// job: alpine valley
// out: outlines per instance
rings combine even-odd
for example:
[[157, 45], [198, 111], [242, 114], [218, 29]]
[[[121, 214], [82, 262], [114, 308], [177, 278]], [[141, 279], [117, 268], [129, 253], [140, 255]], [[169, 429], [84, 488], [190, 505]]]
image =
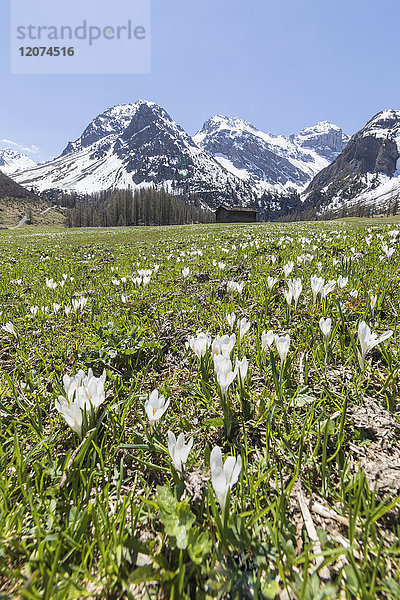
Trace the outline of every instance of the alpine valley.
[[385, 210], [400, 193], [400, 111], [386, 110], [373, 117], [364, 128], [350, 139], [337, 125], [324, 121], [287, 137], [263, 132], [244, 120], [217, 115], [207, 120], [199, 132], [191, 138], [157, 103], [141, 100], [133, 104], [119, 105], [106, 110], [90, 123], [79, 138], [69, 143], [59, 157], [40, 165], [21, 155], [12, 157], [12, 151], [0, 151], [0, 170], [12, 176], [17, 183], [34, 192], [50, 194], [66, 192], [83, 196], [107, 190], [124, 189], [163, 188], [172, 194], [183, 195], [190, 201], [196, 199], [203, 205], [213, 209], [221, 203], [256, 208], [264, 218], [272, 218], [292, 212], [297, 214], [313, 212], [322, 216], [343, 210], [343, 206], [378, 206]]
[[69, 143], [59, 157], [49, 162], [14, 174], [15, 181], [38, 192], [53, 190], [90, 194], [107, 189], [133, 189], [152, 186], [164, 187], [171, 192], [198, 198], [213, 209], [220, 202], [250, 206], [256, 204], [262, 210], [271, 205], [271, 200], [298, 192], [306, 186], [319, 171], [330, 164], [346, 145], [348, 138], [338, 126], [324, 122], [287, 138], [281, 135], [275, 136], [261, 131], [242, 120], [217, 116], [208, 120], [197, 134], [192, 138], [156, 103], [141, 100], [133, 104], [121, 105], [108, 109], [93, 120], [78, 139]]

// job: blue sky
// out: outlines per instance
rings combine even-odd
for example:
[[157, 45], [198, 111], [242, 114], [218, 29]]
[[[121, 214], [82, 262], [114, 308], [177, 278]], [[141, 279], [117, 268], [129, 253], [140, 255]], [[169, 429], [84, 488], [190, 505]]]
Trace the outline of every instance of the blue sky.
[[[26, 148], [38, 147], [35, 157], [41, 161], [58, 155], [69, 140], [75, 139], [95, 116], [110, 106], [143, 98], [158, 102], [190, 134], [194, 134], [207, 118], [217, 113], [241, 117], [267, 132], [289, 134], [325, 119], [338, 124], [351, 135], [377, 112], [386, 108], [400, 108], [400, 80], [398, 73], [400, 4], [395, 0], [334, 0], [152, 0], [152, 67], [150, 75], [11, 75], [9, 64], [9, 0], [2, 0], [0, 8], [0, 138], [12, 141]], [[12, 146], [2, 141], [1, 147]]]

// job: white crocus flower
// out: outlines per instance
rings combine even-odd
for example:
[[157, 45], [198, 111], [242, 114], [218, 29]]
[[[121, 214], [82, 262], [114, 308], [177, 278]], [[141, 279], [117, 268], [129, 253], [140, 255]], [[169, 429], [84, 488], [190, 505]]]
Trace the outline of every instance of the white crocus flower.
[[46, 278], [46, 286], [51, 289], [53, 290], [56, 289], [57, 285], [57, 283], [51, 278]]
[[248, 372], [249, 363], [247, 358], [245, 357], [244, 356], [242, 360], [236, 359], [235, 368], [235, 373], [239, 375], [242, 382], [244, 382], [247, 376]]
[[230, 313], [232, 314], [227, 314], [226, 316], [228, 324], [232, 329], [236, 320], [236, 314], [234, 313]]
[[89, 368], [87, 376], [83, 370], [79, 370], [77, 374], [71, 377], [64, 375], [63, 380], [64, 389], [66, 393], [66, 397], [60, 396], [55, 402], [55, 407], [62, 415], [70, 427], [81, 437], [82, 420], [84, 410], [89, 416], [93, 410], [95, 410], [104, 402], [105, 398], [104, 384], [106, 379], [106, 371], [98, 378], [93, 376], [93, 371]]
[[361, 367], [363, 367], [365, 359], [367, 353], [376, 346], [390, 338], [394, 332], [391, 330], [389, 330], [378, 337], [376, 333], [372, 333], [370, 327], [363, 321], [359, 324], [358, 331], [358, 336], [361, 348], [361, 354], [359, 354], [359, 358]]
[[93, 376], [86, 378], [81, 386], [76, 389], [76, 396], [80, 405], [83, 410], [86, 409], [87, 412], [91, 412], [92, 409], [96, 410], [105, 400], [105, 393], [104, 386], [106, 375], [105, 369], [101, 377], [97, 378]]
[[390, 259], [394, 252], [395, 252], [395, 248], [391, 247], [390, 249], [387, 245], [388, 244], [384, 244], [382, 247], [382, 249], [388, 259]]
[[293, 292], [292, 288], [288, 287], [290, 288], [287, 290], [283, 290], [283, 294], [289, 306], [291, 306], [291, 305], [293, 298]]
[[313, 304], [315, 304], [317, 296], [321, 291], [324, 284], [324, 279], [315, 275], [314, 274], [311, 278], [311, 286], [313, 297]]
[[55, 402], [55, 407], [58, 411], [64, 418], [67, 423], [76, 434], [81, 438], [82, 436], [82, 430], [83, 412], [81, 408], [78, 403], [74, 401], [70, 401], [60, 395], [59, 397]]
[[88, 375], [86, 375], [84, 371], [80, 370], [73, 376], [68, 376], [66, 373], [63, 377], [63, 383], [64, 389], [68, 397], [71, 393], [72, 397], [77, 388], [83, 385], [86, 378], [86, 381], [94, 375], [91, 369], [88, 370]]
[[302, 283], [300, 278], [296, 278], [298, 279], [288, 280], [289, 289], [291, 289], [294, 301], [295, 309], [296, 310], [299, 298], [302, 291]]
[[86, 305], [88, 301], [88, 298], [82, 296], [78, 299], [72, 299], [72, 307], [74, 311], [75, 312], [77, 312], [79, 310], [83, 310], [83, 309]]
[[193, 437], [189, 440], [188, 444], [185, 444], [185, 438], [184, 433], [180, 433], [177, 439], [172, 431], [168, 431], [168, 448], [174, 467], [178, 472], [182, 472], [182, 468], [186, 463], [190, 452], [193, 445]]
[[286, 360], [290, 345], [291, 340], [289, 334], [284, 335], [286, 336], [278, 336], [278, 334], [275, 338], [275, 344], [282, 363]]
[[[220, 364], [224, 361], [229, 360], [230, 364], [230, 370], [232, 367], [232, 362], [231, 364], [229, 353], [228, 355], [220, 354], [215, 354], [213, 355], [213, 359], [215, 374], [217, 375], [220, 370]], [[224, 368], [226, 367], [222, 367], [222, 369]]]
[[189, 336], [187, 346], [190, 347], [193, 352], [199, 360], [206, 354], [207, 349], [211, 344], [211, 338], [202, 332], [198, 332], [196, 338], [193, 336]]
[[330, 293], [333, 292], [336, 286], [336, 282], [333, 280], [331, 280], [321, 287], [321, 297], [324, 298]]
[[212, 352], [213, 356], [219, 354], [226, 355], [230, 355], [231, 352], [236, 342], [236, 336], [233, 332], [230, 336], [228, 335], [220, 336], [218, 335], [212, 343]]
[[265, 350], [270, 347], [274, 343], [276, 335], [272, 330], [267, 331], [269, 332], [263, 332], [261, 336], [261, 341], [262, 349]]
[[338, 286], [342, 289], [347, 285], [348, 281], [348, 277], [345, 277], [339, 276], [337, 280]]
[[227, 284], [227, 289], [232, 292], [236, 292], [240, 294], [242, 294], [243, 289], [244, 285], [244, 281], [240, 284], [234, 281], [228, 281]]
[[7, 322], [6, 324], [2, 326], [2, 329], [6, 332], [16, 337], [16, 332], [14, 326], [12, 322]]
[[57, 303], [53, 303], [53, 310], [54, 314], [57, 314], [61, 308], [61, 305]]
[[294, 266], [294, 262], [292, 261], [290, 261], [290, 262], [283, 266], [283, 270], [285, 278], [286, 278], [290, 275], [293, 270]]
[[372, 311], [375, 307], [377, 302], [377, 295], [375, 295], [371, 294], [370, 299], [371, 307]]
[[190, 272], [190, 271], [189, 267], [186, 267], [182, 269], [182, 274], [185, 279], [189, 276]]
[[230, 456], [223, 462], [221, 449], [216, 445], [211, 452], [210, 458], [211, 478], [214, 491], [223, 512], [224, 511], [228, 492], [238, 481], [242, 466], [242, 459], [240, 455], [237, 458]]
[[272, 290], [274, 286], [275, 286], [278, 281], [278, 279], [270, 276], [267, 279], [267, 285], [270, 290]]
[[31, 314], [34, 316], [38, 313], [39, 309], [40, 308], [36, 305], [32, 306], [31, 305], [30, 310]]
[[171, 400], [165, 400], [164, 396], [159, 396], [158, 390], [154, 389], [152, 392], [146, 402], [144, 407], [151, 426], [154, 426], [155, 422], [161, 418], [168, 408]]
[[82, 410], [86, 409], [89, 414], [93, 409], [97, 409], [105, 400], [105, 395], [104, 386], [106, 378], [106, 373], [105, 369], [100, 377], [94, 377], [92, 369], [89, 368], [87, 376], [83, 370], [79, 370], [75, 376], [71, 377], [64, 375], [63, 380], [64, 387], [69, 401], [73, 400], [77, 401]]
[[220, 387], [222, 395], [225, 396], [229, 387], [235, 379], [237, 374], [237, 372], [232, 370], [232, 363], [229, 356], [217, 356], [214, 362], [214, 367], [216, 372], [217, 382]]
[[332, 322], [331, 318], [326, 318], [325, 320], [322, 316], [319, 321], [319, 325], [322, 333], [323, 333], [326, 343], [328, 342], [329, 337], [331, 330]]
[[239, 325], [239, 337], [241, 340], [244, 336], [249, 330], [251, 325], [250, 321], [247, 320], [246, 317], [244, 317], [240, 320]]
[[150, 269], [139, 269], [138, 271], [138, 275], [142, 278], [150, 278], [152, 274], [152, 270]]

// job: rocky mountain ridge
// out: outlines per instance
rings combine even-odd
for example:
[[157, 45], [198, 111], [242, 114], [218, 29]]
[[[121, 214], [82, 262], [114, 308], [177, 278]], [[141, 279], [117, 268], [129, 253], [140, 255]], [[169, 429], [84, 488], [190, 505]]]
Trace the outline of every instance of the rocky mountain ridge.
[[311, 206], [319, 206], [321, 212], [334, 211], [357, 205], [368, 207], [372, 207], [375, 211], [379, 209], [386, 210], [389, 203], [395, 200], [400, 194], [400, 110], [389, 109], [380, 112], [370, 119], [362, 129], [354, 135], [340, 155], [328, 166], [316, 175], [302, 195], [302, 200]]
[[29, 188], [33, 187], [40, 192], [56, 189], [84, 194], [119, 188], [138, 189], [151, 186], [163, 187], [171, 192], [196, 197], [212, 208], [221, 202], [255, 206], [263, 212], [266, 203], [271, 209], [270, 191], [275, 196], [301, 190], [310, 182], [314, 175], [329, 164], [328, 156], [337, 155], [337, 147], [346, 143], [346, 137], [338, 126], [327, 123], [308, 128], [296, 136], [285, 137], [264, 133], [242, 120], [216, 116], [207, 121], [200, 132], [192, 138], [157, 103], [141, 100], [133, 104], [115, 106], [98, 115], [75, 141], [69, 142], [59, 157], [42, 165], [15, 174], [16, 181]]

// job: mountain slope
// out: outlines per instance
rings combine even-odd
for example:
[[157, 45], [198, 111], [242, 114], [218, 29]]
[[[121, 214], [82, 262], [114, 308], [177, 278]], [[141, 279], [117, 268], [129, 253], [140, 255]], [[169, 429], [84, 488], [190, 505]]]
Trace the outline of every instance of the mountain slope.
[[303, 189], [313, 177], [341, 152], [349, 139], [338, 126], [325, 122], [305, 129], [296, 136], [292, 135], [287, 138], [281, 135], [274, 135], [260, 131], [250, 124], [240, 119], [217, 115], [207, 121], [193, 139], [202, 148], [217, 159], [219, 163], [236, 176], [252, 185], [259, 194], [265, 191], [283, 192]]
[[52, 189], [71, 190], [80, 193], [91, 193], [110, 188], [137, 188], [162, 185], [172, 192], [181, 193], [185, 192], [199, 197], [212, 208], [221, 201], [237, 201], [248, 205], [252, 199], [251, 187], [225, 169], [212, 157], [196, 145], [190, 136], [157, 104], [141, 100], [134, 104], [117, 106], [104, 112], [90, 123], [79, 139], [68, 144], [61, 156], [46, 164], [20, 173], [16, 177], [18, 182], [28, 187], [33, 186], [40, 191]]
[[10, 175], [16, 172], [32, 168], [36, 166], [36, 163], [29, 157], [25, 154], [23, 154], [12, 149], [7, 148], [5, 149], [0, 149], [0, 171], [7, 175]]
[[8, 197], [9, 198], [16, 198], [20, 199], [25, 198], [35, 198], [35, 195], [17, 183], [12, 179], [0, 171], [0, 199]]
[[337, 210], [344, 206], [361, 205], [387, 208], [387, 203], [400, 193], [400, 111], [391, 109], [382, 111], [373, 117], [359, 132], [355, 134], [341, 154], [327, 167], [317, 174], [303, 194], [303, 200], [307, 201], [307, 205], [320, 205], [322, 210]]

